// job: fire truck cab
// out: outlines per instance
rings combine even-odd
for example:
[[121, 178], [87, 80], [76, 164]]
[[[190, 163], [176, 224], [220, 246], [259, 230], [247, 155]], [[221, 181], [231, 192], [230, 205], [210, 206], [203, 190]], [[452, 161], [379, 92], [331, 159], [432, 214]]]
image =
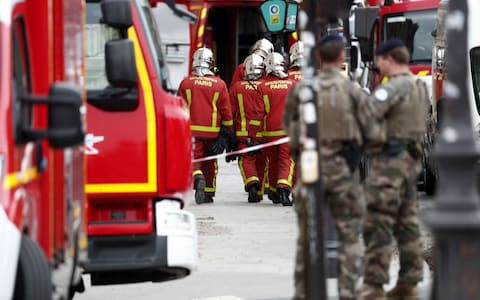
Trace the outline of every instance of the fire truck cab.
[[86, 0], [86, 80], [88, 125], [86, 141], [87, 181], [85, 187], [87, 195], [86, 220], [88, 239], [88, 258], [83, 265], [91, 280], [92, 285], [128, 283], [147, 281], [161, 281], [185, 277], [195, 267], [197, 259], [197, 233], [194, 215], [184, 210], [184, 193], [191, 188], [191, 140], [188, 117], [184, 111], [181, 99], [169, 93], [168, 75], [149, 0], [114, 0], [94, 1]]
[[83, 155], [81, 148], [84, 139], [83, 110], [83, 39], [82, 28], [84, 13], [82, 0], [69, 0], [52, 2], [31, 0], [1, 0], [0, 5], [0, 232], [0, 299], [70, 299], [81, 280], [77, 262], [85, 246], [85, 241], [82, 237], [83, 191]]

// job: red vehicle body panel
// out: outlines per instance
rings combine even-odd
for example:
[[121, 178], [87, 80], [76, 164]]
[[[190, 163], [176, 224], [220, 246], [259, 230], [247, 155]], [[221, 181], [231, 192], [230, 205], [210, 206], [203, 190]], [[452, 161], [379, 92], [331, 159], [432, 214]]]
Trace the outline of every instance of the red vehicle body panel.
[[[99, 154], [87, 155], [87, 178], [86, 191], [88, 195], [87, 214], [89, 236], [102, 235], [147, 234], [153, 232], [153, 211], [152, 199], [173, 198], [182, 200], [182, 193], [191, 188], [191, 139], [188, 118], [184, 112], [181, 99], [166, 92], [161, 86], [155, 67], [152, 53], [134, 4], [132, 2], [132, 13], [133, 25], [129, 30], [129, 38], [134, 44], [139, 85], [139, 105], [134, 111], [120, 112], [106, 112], [92, 105], [87, 105], [87, 113], [89, 121], [87, 132], [97, 137], [102, 137], [102, 140], [94, 145]], [[113, 208], [115, 202], [124, 200], [149, 202], [148, 206], [140, 206], [148, 211], [148, 219], [138, 219], [133, 223], [122, 222], [108, 221], [106, 225], [94, 222], [99, 203], [107, 201]]]

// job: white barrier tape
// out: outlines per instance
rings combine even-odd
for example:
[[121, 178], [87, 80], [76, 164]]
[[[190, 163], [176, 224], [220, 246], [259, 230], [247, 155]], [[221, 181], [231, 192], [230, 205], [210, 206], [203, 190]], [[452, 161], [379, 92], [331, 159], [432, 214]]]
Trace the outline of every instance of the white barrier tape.
[[259, 150], [265, 148], [287, 143], [290, 141], [290, 137], [285, 137], [278, 140], [246, 148], [243, 149], [230, 152], [206, 157], [202, 158], [195, 159], [191, 162], [195, 163], [207, 161], [229, 156], [247, 153], [253, 151]]

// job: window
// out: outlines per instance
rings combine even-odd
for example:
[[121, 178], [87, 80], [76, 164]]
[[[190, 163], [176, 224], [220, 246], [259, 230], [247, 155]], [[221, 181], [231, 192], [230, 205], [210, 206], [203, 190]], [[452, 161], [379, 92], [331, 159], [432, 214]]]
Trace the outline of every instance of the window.
[[22, 102], [22, 97], [31, 93], [31, 84], [30, 65], [27, 44], [25, 24], [24, 19], [20, 17], [15, 19], [12, 25], [13, 32], [12, 36], [13, 74], [13, 123], [15, 130], [16, 143], [21, 143], [28, 142], [22, 138], [22, 129], [29, 129], [32, 125], [32, 105]]
[[120, 38], [120, 33], [118, 30], [101, 23], [100, 21], [102, 17], [101, 12], [100, 3], [87, 3], [86, 8], [87, 14], [87, 18], [85, 26], [86, 38], [86, 86], [87, 90], [101, 90], [107, 88], [109, 85], [106, 75], [105, 66], [105, 43], [110, 40]]
[[158, 30], [158, 28], [153, 15], [152, 14], [149, 2], [145, 0], [141, 2], [139, 10], [140, 18], [145, 31], [146, 36], [151, 50], [154, 57], [154, 61], [158, 62], [155, 67], [160, 78], [162, 87], [167, 90], [173, 91], [174, 89], [170, 81], [169, 75], [169, 71], [166, 63], [162, 48], [162, 44]]
[[436, 9], [430, 10], [414, 11], [391, 15], [385, 17], [383, 25], [383, 36], [384, 40], [396, 38], [402, 39], [406, 43], [411, 55], [411, 64], [419, 63], [430, 64], [432, 59], [432, 52], [433, 38], [431, 34], [435, 27], [436, 21]]

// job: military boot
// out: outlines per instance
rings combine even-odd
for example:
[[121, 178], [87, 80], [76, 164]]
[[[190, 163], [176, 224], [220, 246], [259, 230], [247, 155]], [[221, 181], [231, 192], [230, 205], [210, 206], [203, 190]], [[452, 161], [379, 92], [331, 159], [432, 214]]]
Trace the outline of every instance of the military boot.
[[387, 293], [387, 299], [390, 300], [420, 300], [419, 292], [416, 284], [401, 283], [397, 283], [396, 287], [392, 290]]
[[262, 196], [258, 194], [259, 185], [257, 184], [252, 184], [248, 189], [248, 202], [251, 203], [257, 203], [261, 201], [262, 200]]
[[205, 178], [198, 176], [200, 177], [196, 177], [194, 181], [195, 199], [196, 204], [201, 204], [205, 203], [205, 191], [206, 183]]
[[291, 192], [286, 189], [280, 188], [278, 188], [277, 193], [278, 191], [279, 201], [283, 206], [292, 206], [292, 203], [289, 198], [290, 193]]
[[386, 293], [384, 290], [382, 285], [377, 285], [364, 283], [359, 293], [359, 300], [387, 300]]

